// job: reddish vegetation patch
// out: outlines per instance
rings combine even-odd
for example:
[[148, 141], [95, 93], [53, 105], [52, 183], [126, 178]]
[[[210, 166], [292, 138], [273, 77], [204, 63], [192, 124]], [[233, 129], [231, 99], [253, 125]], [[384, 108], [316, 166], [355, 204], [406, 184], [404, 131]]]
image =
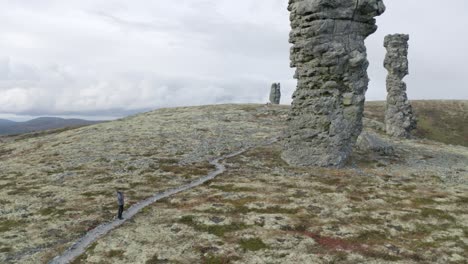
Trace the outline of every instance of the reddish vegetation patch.
[[319, 234], [306, 231], [302, 231], [304, 232], [298, 232], [301, 234], [309, 237], [314, 239], [319, 245], [328, 250], [337, 251], [349, 251], [361, 253], [367, 251], [367, 245], [349, 242], [342, 239], [330, 237], [324, 237]]

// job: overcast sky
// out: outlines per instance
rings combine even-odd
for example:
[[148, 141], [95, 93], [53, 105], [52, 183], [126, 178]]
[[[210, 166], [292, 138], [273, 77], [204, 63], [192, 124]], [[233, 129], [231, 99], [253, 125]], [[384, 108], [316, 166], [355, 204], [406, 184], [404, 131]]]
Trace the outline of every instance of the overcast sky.
[[[32, 116], [58, 115], [82, 116], [90, 118], [117, 117], [144, 110], [162, 107], [222, 103], [266, 103], [271, 82], [282, 82], [284, 104], [289, 103], [297, 81], [292, 79], [293, 69], [289, 69], [289, 17], [286, 0], [65, 0], [0, 0], [0, 118], [26, 118]], [[385, 71], [382, 65], [384, 56], [383, 39], [387, 33], [410, 33], [410, 76], [406, 77], [410, 99], [468, 99], [468, 88], [465, 80], [468, 76], [468, 15], [468, 0], [386, 0], [387, 12], [378, 19], [379, 30], [367, 40], [370, 65], [369, 72], [371, 80], [367, 100], [385, 100]]]

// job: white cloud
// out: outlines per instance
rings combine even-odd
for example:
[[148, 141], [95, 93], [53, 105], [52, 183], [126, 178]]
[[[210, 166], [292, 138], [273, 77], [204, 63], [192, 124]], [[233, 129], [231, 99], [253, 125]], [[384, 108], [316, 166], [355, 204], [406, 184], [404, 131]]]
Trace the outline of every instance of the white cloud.
[[[0, 104], [0, 113], [39, 115], [123, 115], [146, 109], [171, 106], [208, 104], [230, 102], [266, 102], [271, 82], [282, 81], [284, 103], [288, 103], [295, 86], [293, 70], [289, 68], [289, 16], [285, 0], [176, 0], [172, 1], [76, 0], [63, 1], [53, 0], [38, 1], [20, 0], [14, 1], [0, 0]], [[449, 4], [433, 0], [426, 1], [422, 7], [419, 1], [394, 0], [386, 2], [388, 10], [378, 21], [379, 31], [368, 39], [371, 83], [367, 98], [384, 100], [386, 70], [381, 66], [385, 52], [382, 46], [384, 34], [400, 32], [411, 34], [410, 52], [411, 74], [407, 79], [410, 98], [453, 98], [468, 99], [468, 94], [464, 80], [468, 56], [463, 52], [465, 36], [460, 35], [468, 25], [465, 15], [468, 5], [465, 0], [454, 0]]]

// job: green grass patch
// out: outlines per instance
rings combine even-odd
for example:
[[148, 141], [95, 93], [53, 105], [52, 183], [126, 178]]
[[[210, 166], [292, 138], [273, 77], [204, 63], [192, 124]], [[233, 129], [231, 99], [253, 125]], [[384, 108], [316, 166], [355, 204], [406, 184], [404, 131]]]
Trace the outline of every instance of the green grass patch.
[[436, 225], [420, 223], [416, 223], [415, 226], [414, 230], [403, 235], [406, 239], [407, 238], [414, 240], [421, 240], [425, 237], [429, 236], [434, 232], [450, 228], [450, 225], [445, 224], [441, 225]]
[[342, 177], [338, 177], [324, 176], [320, 176], [315, 178], [320, 182], [324, 184], [333, 186], [337, 186], [342, 183], [343, 179]]
[[413, 205], [417, 206], [421, 206], [432, 205], [437, 203], [436, 201], [430, 198], [420, 197], [421, 198], [416, 198], [412, 200]]
[[6, 193], [9, 195], [17, 195], [30, 194], [30, 195], [34, 193], [32, 190], [37, 191], [38, 188], [40, 188], [41, 187], [36, 187], [20, 186], [21, 187], [16, 187], [12, 190]]
[[[361, 225], [372, 225], [376, 224], [380, 225], [384, 223], [384, 220], [382, 219], [378, 219], [374, 218], [369, 215], [360, 215], [352, 218], [350, 222]], [[346, 221], [348, 221], [347, 219]]]
[[259, 147], [249, 151], [245, 154], [243, 155], [245, 156], [249, 159], [258, 161], [264, 163], [264, 166], [267, 166], [268, 168], [283, 167], [289, 167], [289, 166], [281, 157], [281, 151], [279, 148], [267, 147]]
[[381, 231], [369, 230], [360, 233], [356, 236], [349, 239], [348, 240], [352, 242], [359, 243], [371, 243], [380, 244], [384, 241], [387, 241], [389, 236], [385, 233]]
[[320, 192], [318, 193], [324, 194], [335, 193], [336, 191], [330, 188], [319, 186], [320, 187], [316, 187], [315, 186], [314, 191]]
[[257, 199], [253, 197], [247, 197], [242, 199], [234, 200], [227, 200], [221, 201], [232, 204], [235, 207], [229, 211], [229, 213], [234, 214], [246, 214], [250, 212], [253, 212], [267, 214], [295, 214], [299, 212], [301, 208], [285, 208], [278, 206], [274, 206], [263, 208], [249, 208], [245, 205], [252, 202], [257, 201]]
[[88, 254], [93, 254], [95, 249], [98, 244], [98, 242], [94, 242], [86, 249], [85, 253], [80, 256], [70, 263], [73, 264], [83, 264], [88, 263], [87, 258], [88, 258]]
[[146, 260], [145, 264], [155, 264], [170, 263], [167, 259], [159, 259], [159, 257], [156, 253], [155, 255], [153, 255], [150, 259]]
[[299, 209], [297, 208], [285, 208], [278, 206], [272, 206], [274, 207], [260, 208], [255, 208], [251, 209], [247, 208], [247, 210], [251, 212], [255, 212], [265, 214], [294, 214], [298, 213]]
[[421, 210], [420, 215], [425, 218], [435, 218], [441, 220], [447, 220], [453, 222], [457, 221], [456, 220], [455, 218], [448, 213], [438, 209], [430, 208], [421, 208]]
[[198, 231], [203, 232], [209, 233], [217, 236], [222, 237], [227, 233], [242, 230], [248, 228], [248, 226], [242, 223], [233, 223], [229, 225], [205, 225], [197, 223], [194, 219], [194, 216], [190, 215], [186, 216], [184, 216], [178, 221], [181, 223], [189, 226], [193, 228]]
[[247, 187], [238, 187], [233, 184], [229, 184], [227, 185], [211, 185], [208, 187], [215, 189], [225, 192], [251, 192], [255, 191], [255, 189]]
[[12, 203], [10, 202], [12, 201], [5, 200], [0, 200], [0, 205], [4, 205]]
[[210, 226], [204, 225], [198, 226], [196, 229], [200, 231], [203, 231], [217, 236], [222, 237], [227, 233], [238, 231], [248, 228], [246, 227], [249, 227], [242, 223], [233, 223], [229, 225], [208, 225]]
[[11, 155], [9, 154], [13, 153], [14, 149], [7, 149], [3, 148], [1, 149], [0, 150], [0, 157], [2, 156]]
[[10, 231], [18, 228], [24, 224], [24, 222], [16, 220], [1, 220], [0, 223], [0, 233]]
[[70, 264], [85, 264], [89, 262], [87, 260], [88, 256], [86, 253], [81, 255], [80, 256], [73, 260]]
[[230, 257], [218, 255], [208, 254], [208, 256], [204, 256], [202, 259], [202, 263], [205, 264], [227, 264], [231, 263], [232, 260], [236, 260], [231, 258]]
[[132, 166], [129, 166], [125, 169], [128, 171], [134, 171], [138, 170], [135, 166], [131, 165]]
[[122, 259], [125, 253], [125, 251], [123, 250], [110, 250], [105, 253], [105, 256], [109, 258], [115, 258]]
[[82, 196], [86, 197], [90, 198], [88, 197], [106, 196], [111, 196], [111, 192], [107, 190], [103, 190], [99, 191], [91, 191], [85, 192], [81, 194]]
[[0, 249], [0, 253], [9, 253], [13, 251], [14, 250], [10, 247], [3, 247], [1, 248]]
[[159, 162], [157, 163], [162, 164], [176, 164], [180, 161], [178, 159], [172, 158], [161, 158], [156, 160]]
[[98, 244], [98, 242], [95, 242], [91, 244], [86, 250], [88, 252], [94, 252], [94, 251]]
[[211, 171], [215, 169], [215, 167], [207, 162], [205, 163], [193, 164], [185, 165], [171, 164], [167, 164], [163, 163], [159, 165], [159, 169], [165, 172], [167, 172], [184, 177], [185, 178], [190, 178], [194, 176], [201, 176], [206, 175]]
[[65, 215], [68, 211], [67, 209], [58, 209], [54, 207], [47, 207], [49, 208], [44, 208], [39, 210], [38, 213], [42, 216], [61, 216]]
[[185, 215], [187, 216], [183, 216], [179, 221], [181, 223], [186, 225], [193, 226], [195, 225], [194, 218], [194, 216], [192, 215]]
[[252, 251], [258, 251], [263, 249], [267, 249], [269, 247], [259, 238], [252, 238], [250, 239], [242, 239], [239, 243], [240, 247], [245, 250]]
[[417, 186], [413, 185], [406, 185], [400, 188], [402, 189], [402, 190], [406, 192], [412, 193], [413, 192], [417, 189]]
[[16, 186], [16, 182], [13, 181], [0, 185], [0, 189], [5, 190], [3, 189], [8, 188]]
[[402, 257], [394, 255], [390, 255], [390, 254], [384, 252], [374, 251], [366, 251], [364, 254], [365, 256], [373, 258], [381, 259], [387, 261], [394, 262], [402, 260]]
[[[108, 184], [114, 180], [114, 177], [110, 176], [106, 176], [106, 177], [99, 178], [97, 179], [93, 179], [93, 183], [98, 184]], [[107, 171], [106, 173], [102, 173], [102, 175], [106, 175]]]
[[468, 196], [459, 196], [456, 198], [458, 198], [456, 202], [458, 204], [464, 205], [468, 204]]

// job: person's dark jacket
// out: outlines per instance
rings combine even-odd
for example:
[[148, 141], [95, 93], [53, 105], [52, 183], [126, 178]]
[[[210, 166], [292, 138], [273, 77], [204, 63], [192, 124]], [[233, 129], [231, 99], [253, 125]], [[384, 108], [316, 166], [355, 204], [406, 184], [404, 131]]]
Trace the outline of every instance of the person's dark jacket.
[[122, 192], [117, 192], [118, 205], [121, 206], [119, 205], [124, 205], [124, 196]]

